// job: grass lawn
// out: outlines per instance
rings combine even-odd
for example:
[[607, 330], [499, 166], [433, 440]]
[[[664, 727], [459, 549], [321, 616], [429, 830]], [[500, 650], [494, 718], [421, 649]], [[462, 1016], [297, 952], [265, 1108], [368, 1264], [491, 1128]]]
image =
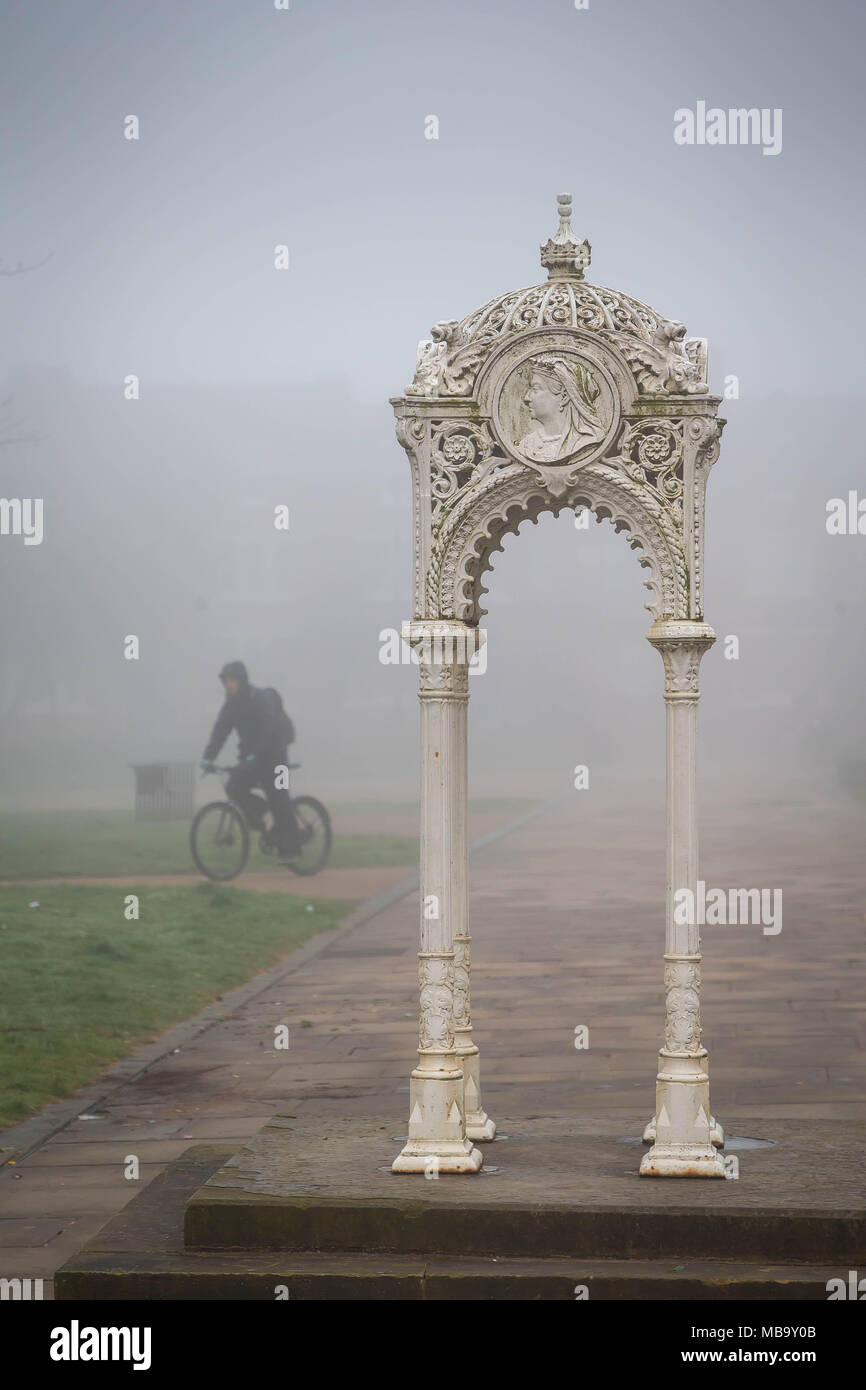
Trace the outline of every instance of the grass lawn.
[[[113, 877], [156, 874], [189, 873], [191, 877], [199, 877], [189, 852], [189, 824], [185, 821], [134, 821], [131, 811], [0, 812], [0, 879], [83, 877]], [[395, 866], [417, 867], [418, 861], [417, 835], [335, 834], [329, 867]], [[258, 838], [253, 834], [247, 872], [274, 870], [276, 862], [258, 851]]]
[[[274, 963], [317, 932], [334, 927], [351, 908], [345, 903], [245, 890], [204, 882], [187, 887], [129, 888], [62, 886], [0, 889], [0, 1124], [7, 1124], [99, 1077], [112, 1063]], [[124, 919], [124, 897], [129, 890], [139, 894], [140, 920]]]
[[[190, 857], [188, 821], [135, 821], [131, 811], [113, 810], [0, 812], [0, 880], [181, 874], [199, 877]], [[337, 826], [328, 868], [418, 867], [418, 804], [410, 801], [369, 801], [337, 803], [329, 807]], [[470, 813], [500, 816], [503, 821], [523, 814], [539, 803], [526, 798], [480, 798], [469, 800]], [[276, 861], [258, 852], [258, 837], [253, 834], [246, 872], [274, 871]], [[405, 817], [406, 834], [375, 831], [375, 819], [387, 816]], [[340, 833], [340, 817], [353, 817], [353, 833]], [[358, 822], [369, 815], [372, 833], [358, 833]]]

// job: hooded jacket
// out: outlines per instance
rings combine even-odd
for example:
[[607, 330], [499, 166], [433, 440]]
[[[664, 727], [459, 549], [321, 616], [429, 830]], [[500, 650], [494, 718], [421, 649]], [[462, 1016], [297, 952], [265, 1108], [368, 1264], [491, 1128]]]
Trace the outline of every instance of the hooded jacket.
[[250, 683], [245, 665], [240, 661], [226, 663], [218, 675], [224, 684], [227, 678], [239, 680], [239, 691], [234, 697], [228, 695], [214, 725], [203, 755], [205, 761], [214, 761], [233, 730], [238, 734], [238, 754], [241, 759], [251, 756], [268, 756], [285, 753], [286, 741], [280, 733], [274, 707], [273, 692], [258, 688]]

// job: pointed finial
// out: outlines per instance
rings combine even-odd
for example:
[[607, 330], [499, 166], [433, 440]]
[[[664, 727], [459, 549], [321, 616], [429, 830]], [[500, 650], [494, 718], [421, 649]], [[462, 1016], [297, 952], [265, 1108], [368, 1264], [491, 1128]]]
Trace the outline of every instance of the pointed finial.
[[578, 242], [571, 225], [572, 194], [566, 193], [557, 195], [559, 230], [541, 249], [541, 265], [549, 270], [549, 280], [568, 280], [579, 281], [584, 279], [584, 271], [590, 263], [591, 249], [589, 241]]

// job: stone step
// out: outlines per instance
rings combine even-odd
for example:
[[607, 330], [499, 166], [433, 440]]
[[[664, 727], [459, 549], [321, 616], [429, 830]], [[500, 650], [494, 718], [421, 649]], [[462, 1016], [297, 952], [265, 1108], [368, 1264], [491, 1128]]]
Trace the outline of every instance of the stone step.
[[[324, 1122], [304, 1126], [273, 1122], [239, 1155], [220, 1144], [195, 1144], [160, 1174], [55, 1275], [57, 1299], [276, 1299], [281, 1285], [294, 1299], [575, 1299], [584, 1285], [590, 1300], [827, 1300], [827, 1282], [862, 1266], [864, 1207], [833, 1173], [855, 1172], [862, 1135], [858, 1126], [820, 1121], [801, 1132], [800, 1122], [772, 1122], [774, 1147], [761, 1151], [741, 1193], [734, 1182], [637, 1179], [631, 1141], [619, 1122], [562, 1120], [528, 1132], [512, 1123], [513, 1137], [486, 1148], [487, 1175], [435, 1180], [394, 1174], [374, 1160], [394, 1149], [393, 1126], [367, 1121]], [[243, 1234], [250, 1247], [203, 1248], [183, 1239], [186, 1232]], [[274, 1248], [288, 1234], [306, 1249]], [[812, 1174], [807, 1188], [800, 1165], [808, 1161]], [[613, 1191], [620, 1203], [594, 1200]], [[591, 1206], [576, 1200], [582, 1191], [595, 1201]], [[465, 1242], [492, 1242], [474, 1251]], [[846, 1206], [831, 1205], [833, 1190]], [[769, 1246], [787, 1253], [767, 1256]]]
[[708, 1260], [855, 1265], [866, 1246], [866, 1198], [856, 1179], [862, 1168], [863, 1126], [834, 1122], [775, 1121], [760, 1127], [767, 1147], [742, 1150], [740, 1180], [645, 1178], [638, 1175], [641, 1125], [635, 1120], [580, 1120], [572, 1116], [546, 1117], [534, 1124], [521, 1120], [503, 1125], [506, 1137], [484, 1146], [485, 1166], [478, 1175], [444, 1175], [429, 1181], [421, 1174], [392, 1174], [390, 1164], [402, 1141], [393, 1126], [376, 1120], [304, 1121], [278, 1116], [197, 1191], [185, 1205], [185, 1246], [191, 1250], [370, 1252], [435, 1255], [657, 1261]]
[[574, 1301], [578, 1297], [596, 1301], [624, 1300], [767, 1301], [826, 1301], [828, 1279], [841, 1276], [839, 1267], [761, 1266], [747, 1262], [697, 1261], [675, 1266], [669, 1262], [443, 1257], [346, 1253], [245, 1253], [232, 1252], [118, 1255], [84, 1252], [57, 1274], [54, 1297], [69, 1300], [257, 1300], [384, 1301], [463, 1300]]

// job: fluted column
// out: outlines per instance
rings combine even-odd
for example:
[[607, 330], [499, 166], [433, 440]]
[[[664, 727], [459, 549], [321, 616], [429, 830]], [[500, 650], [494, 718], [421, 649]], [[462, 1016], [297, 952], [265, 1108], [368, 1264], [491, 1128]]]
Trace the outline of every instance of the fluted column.
[[700, 660], [716, 639], [713, 630], [704, 622], [688, 620], [659, 620], [646, 636], [663, 658], [665, 678], [667, 763], [666, 794], [667, 884], [664, 972], [666, 999], [664, 1044], [659, 1054], [655, 1119], [648, 1128], [654, 1141], [640, 1164], [641, 1175], [725, 1177], [724, 1163], [713, 1142], [706, 1049], [701, 1046], [700, 1003], [700, 936], [695, 912], [677, 913], [678, 891], [688, 888], [695, 903], [698, 873], [698, 843], [696, 789], [697, 714]]
[[[454, 1023], [455, 1027], [455, 1052], [464, 1074], [464, 1109], [467, 1138], [476, 1142], [489, 1142], [495, 1138], [496, 1126], [484, 1111], [481, 1096], [480, 1060], [479, 1049], [473, 1039], [471, 1016], [471, 951], [468, 904], [468, 844], [467, 821], [468, 787], [467, 729], [469, 692], [468, 683], [461, 710], [455, 710], [455, 737], [462, 750], [455, 759], [454, 796], [452, 807], [453, 823], [450, 910], [452, 916], [455, 963]], [[483, 646], [486, 635], [482, 630], [463, 625], [461, 641], [469, 659]]]
[[[462, 1057], [455, 1032], [455, 927], [461, 927], [465, 941], [467, 874], [466, 824], [468, 663], [475, 649], [475, 631], [458, 622], [438, 620], [405, 623], [404, 636], [419, 656], [421, 723], [421, 867], [419, 980], [420, 1008], [418, 1065], [411, 1074], [408, 1142], [392, 1166], [394, 1172], [478, 1172], [483, 1157], [467, 1137]], [[460, 947], [461, 991], [466, 960]]]

